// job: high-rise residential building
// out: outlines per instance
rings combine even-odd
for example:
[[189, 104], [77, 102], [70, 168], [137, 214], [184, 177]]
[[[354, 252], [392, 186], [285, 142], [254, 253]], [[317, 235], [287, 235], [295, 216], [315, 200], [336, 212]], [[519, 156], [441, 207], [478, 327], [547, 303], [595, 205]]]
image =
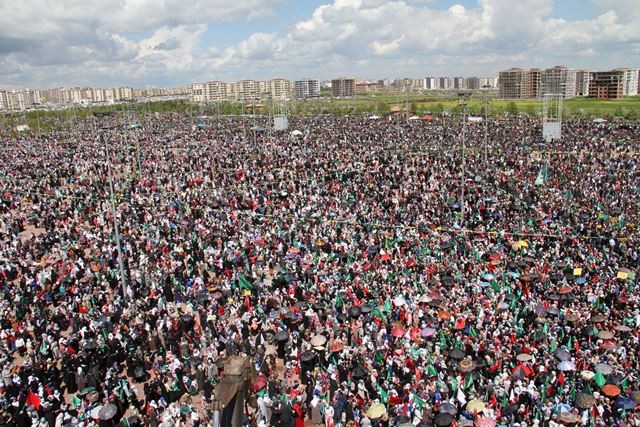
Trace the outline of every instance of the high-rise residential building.
[[466, 89], [465, 80], [463, 77], [454, 77], [453, 80], [453, 89], [458, 90]]
[[0, 90], [0, 110], [9, 110], [8, 103], [7, 95], [7, 91], [3, 90]]
[[204, 83], [193, 83], [191, 86], [191, 100], [194, 102], [209, 102], [227, 99], [227, 84], [220, 81], [209, 81]]
[[612, 70], [608, 71], [593, 72], [590, 74], [589, 87], [589, 97], [601, 99], [618, 99], [624, 97], [624, 85], [623, 81], [624, 77], [624, 72], [621, 70]]
[[191, 88], [191, 101], [196, 102], [204, 102], [205, 100], [204, 89], [204, 83], [192, 83]]
[[481, 77], [480, 80], [480, 84], [481, 88], [484, 88], [488, 89], [493, 88], [497, 88], [498, 86], [498, 78], [496, 77]]
[[623, 71], [623, 78], [622, 76], [623, 83], [623, 96], [633, 96], [638, 94], [638, 84], [639, 70], [634, 68], [618, 68], [613, 71]]
[[259, 81], [246, 79], [247, 80], [242, 80], [236, 83], [236, 91], [237, 99], [241, 101], [255, 101], [260, 99], [261, 89], [261, 85]]
[[302, 80], [298, 80], [294, 82], [294, 94], [295, 98], [302, 99], [316, 98], [320, 97], [320, 87], [318, 79], [303, 78]]
[[466, 89], [473, 90], [479, 90], [481, 86], [480, 83], [480, 78], [478, 77], [469, 77], [466, 79], [466, 83], [465, 85]]
[[434, 77], [426, 77], [425, 80], [425, 88], [429, 90], [433, 90], [437, 89], [437, 79]]
[[291, 81], [287, 79], [281, 78], [276, 78], [268, 81], [268, 93], [270, 98], [275, 99], [290, 99], [293, 94], [293, 86]]
[[529, 97], [529, 70], [518, 68], [511, 68], [511, 69], [499, 72], [499, 93], [501, 98], [514, 99], [525, 98]]
[[0, 108], [11, 111], [21, 111], [30, 109], [40, 104], [39, 92], [31, 89], [25, 89], [21, 90], [16, 90], [0, 91]]
[[575, 97], [576, 93], [576, 72], [574, 69], [563, 66], [557, 66], [545, 69], [542, 74], [543, 94], [553, 94], [560, 95], [566, 99]]
[[589, 79], [591, 71], [587, 70], [576, 70], [576, 96], [587, 96], [589, 92]]
[[355, 78], [346, 77], [342, 77], [337, 79], [333, 79], [331, 82], [332, 96], [335, 97], [353, 97], [355, 94]]

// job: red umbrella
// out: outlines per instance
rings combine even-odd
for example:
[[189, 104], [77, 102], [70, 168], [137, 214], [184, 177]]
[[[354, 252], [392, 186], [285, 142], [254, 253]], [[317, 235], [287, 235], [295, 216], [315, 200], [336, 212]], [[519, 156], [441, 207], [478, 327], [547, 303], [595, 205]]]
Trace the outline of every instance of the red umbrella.
[[397, 337], [402, 337], [406, 333], [406, 329], [403, 328], [398, 326], [394, 326], [391, 332], [391, 334], [392, 336]]
[[512, 375], [515, 377], [529, 377], [533, 375], [533, 371], [527, 366], [522, 364], [518, 364], [512, 371]]

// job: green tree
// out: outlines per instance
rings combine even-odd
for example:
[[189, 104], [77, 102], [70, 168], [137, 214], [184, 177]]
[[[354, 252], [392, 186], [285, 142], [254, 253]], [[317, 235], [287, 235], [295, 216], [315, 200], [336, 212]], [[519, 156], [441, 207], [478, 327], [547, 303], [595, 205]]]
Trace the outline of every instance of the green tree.
[[517, 104], [513, 101], [512, 101], [508, 103], [506, 111], [510, 114], [514, 115], [518, 114], [518, 109]]

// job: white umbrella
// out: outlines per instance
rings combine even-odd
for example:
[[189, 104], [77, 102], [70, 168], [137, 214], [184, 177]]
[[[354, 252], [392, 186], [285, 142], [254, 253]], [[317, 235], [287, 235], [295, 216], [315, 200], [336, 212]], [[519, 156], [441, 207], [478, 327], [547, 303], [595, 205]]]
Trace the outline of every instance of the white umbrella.
[[574, 362], [570, 361], [563, 361], [558, 364], [558, 369], [562, 371], [574, 371], [576, 368], [576, 366]]

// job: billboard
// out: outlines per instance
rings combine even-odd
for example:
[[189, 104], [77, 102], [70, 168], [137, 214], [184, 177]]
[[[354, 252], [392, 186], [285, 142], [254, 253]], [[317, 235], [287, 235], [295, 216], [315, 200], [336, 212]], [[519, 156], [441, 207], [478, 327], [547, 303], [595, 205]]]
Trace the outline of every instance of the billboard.
[[278, 116], [274, 117], [274, 130], [279, 131], [287, 130], [288, 126], [288, 118], [284, 116]]

